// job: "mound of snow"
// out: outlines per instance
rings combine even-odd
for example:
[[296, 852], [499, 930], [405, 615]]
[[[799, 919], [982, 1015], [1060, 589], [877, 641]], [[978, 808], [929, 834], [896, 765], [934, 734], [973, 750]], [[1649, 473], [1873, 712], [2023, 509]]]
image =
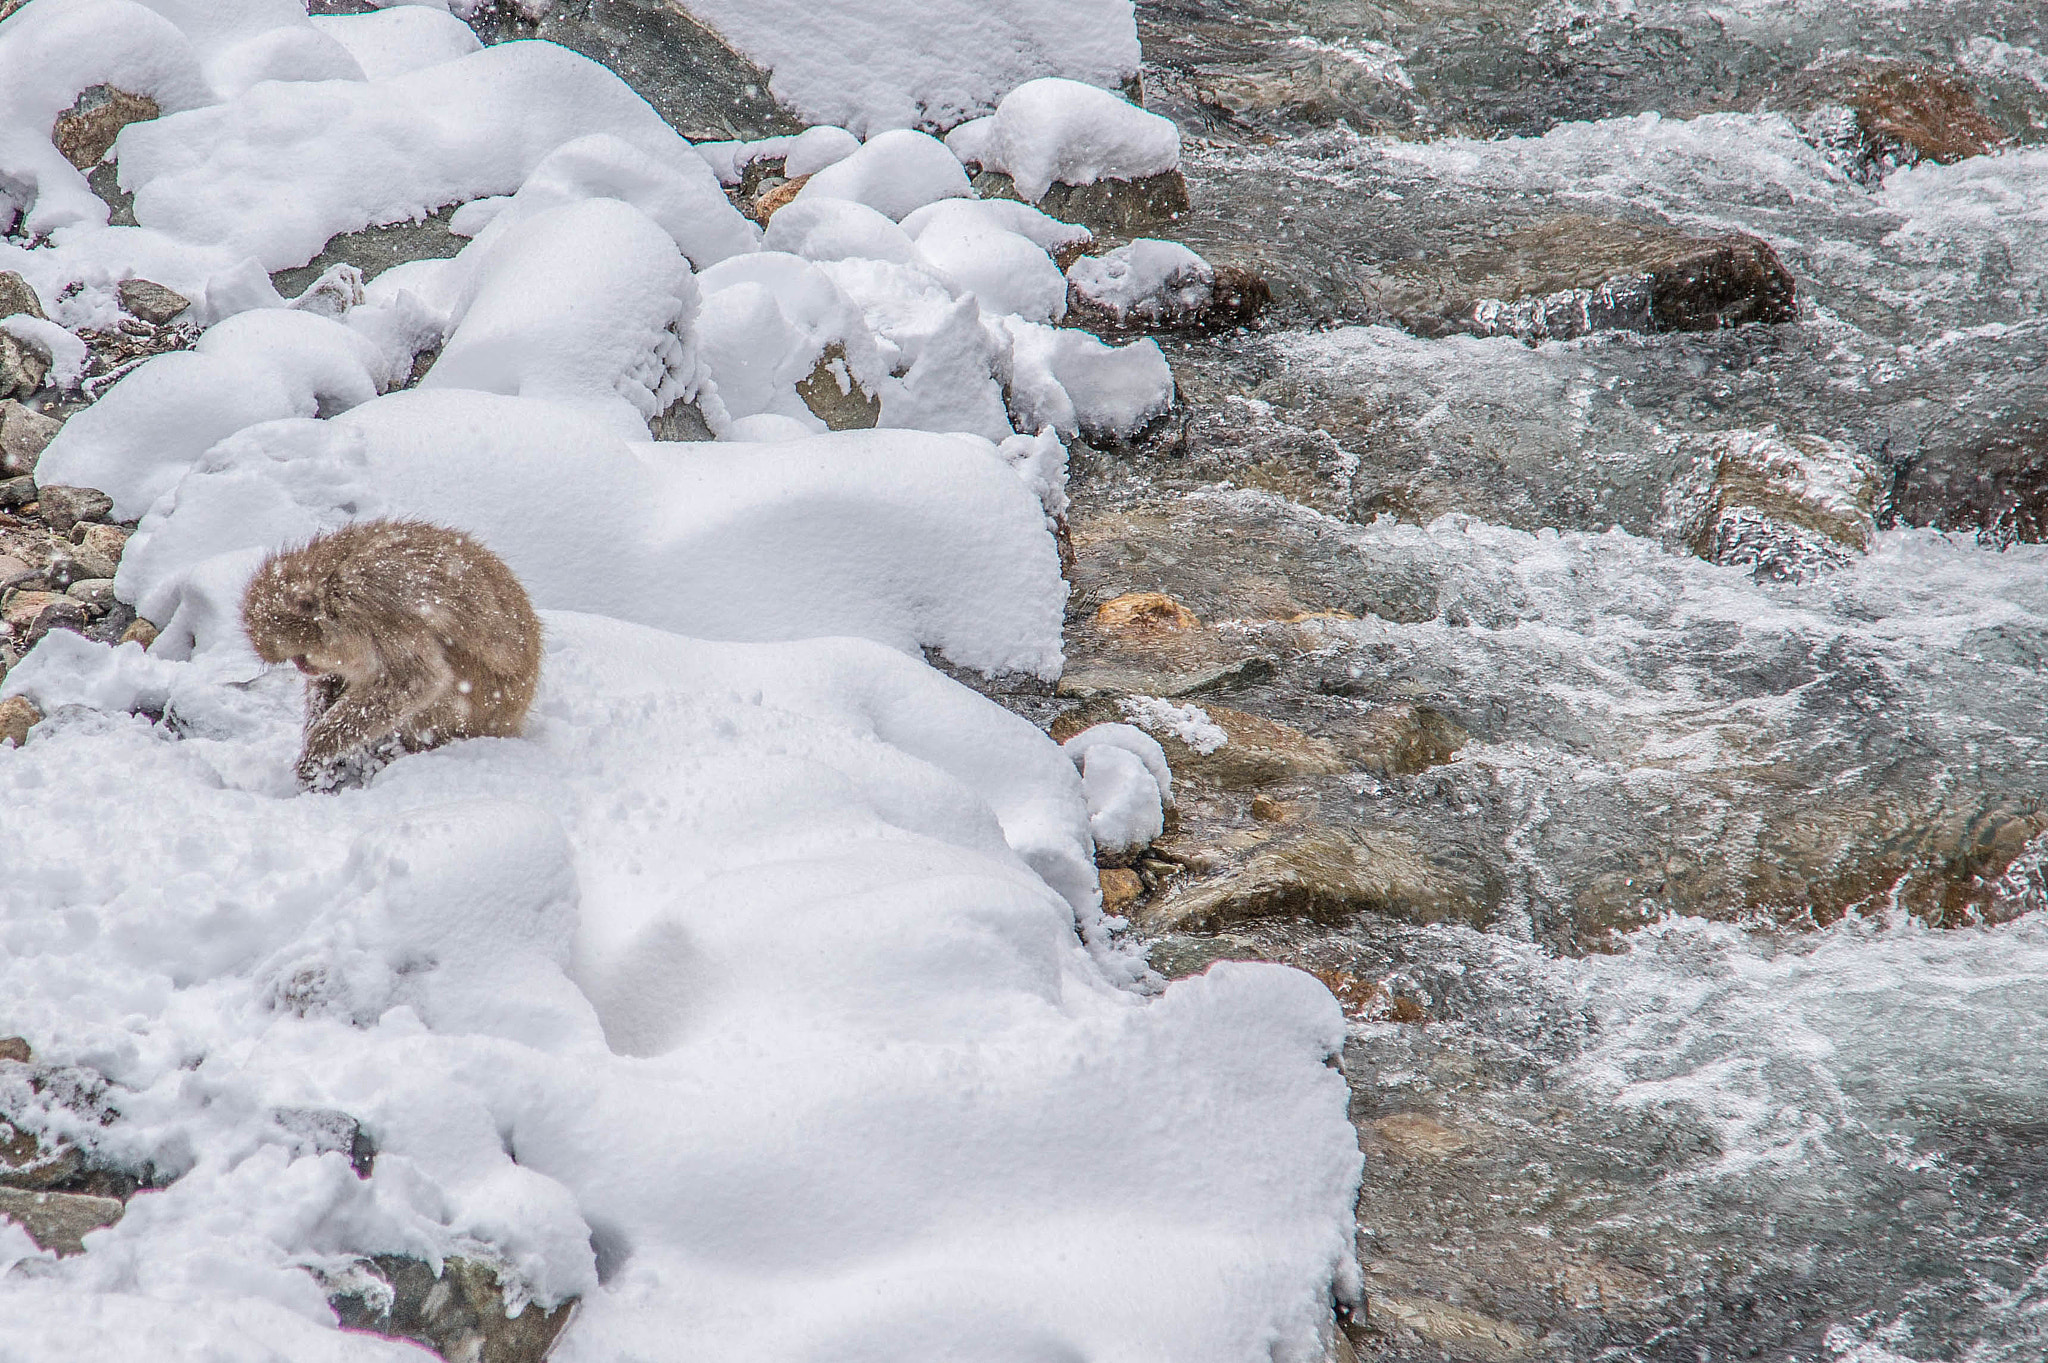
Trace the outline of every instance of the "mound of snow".
[[1163, 833], [1165, 808], [1172, 803], [1172, 780], [1164, 752], [1157, 742], [1132, 724], [1097, 724], [1070, 739], [1062, 746], [1082, 772], [1092, 837], [1098, 850], [1116, 853], [1135, 851], [1149, 845]]
[[813, 122], [842, 125], [858, 134], [912, 126], [947, 127], [992, 108], [1003, 92], [1035, 77], [1055, 75], [1112, 87], [1137, 73], [1141, 56], [1132, 6], [1127, 0], [933, 0], [898, 6], [880, 6], [855, 0], [685, 0], [684, 7], [771, 74], [770, 88], [775, 97]]
[[889, 382], [888, 369], [859, 311], [823, 270], [802, 258], [781, 252], [765, 251], [722, 263], [699, 277], [707, 301], [698, 325], [705, 362], [716, 387], [717, 404], [705, 412], [715, 434], [726, 434], [722, 422], [770, 412], [801, 423], [813, 431], [824, 428], [795, 391], [830, 347], [838, 347], [853, 380], [873, 394]]
[[379, 81], [469, 55], [482, 47], [469, 25], [445, 11], [422, 4], [405, 4], [364, 14], [313, 17], [312, 27], [344, 48], [356, 62], [364, 79]]
[[908, 651], [935, 647], [963, 667], [1057, 677], [1065, 588], [1039, 500], [988, 443], [902, 430], [852, 431], [771, 445], [630, 443], [586, 409], [471, 392], [419, 389], [390, 394], [326, 422], [288, 421], [257, 426], [222, 444], [143, 521], [121, 564], [116, 591], [165, 628], [157, 650], [170, 655], [234, 636], [240, 583], [253, 568], [255, 551], [290, 543], [353, 518], [411, 514], [474, 532], [507, 559], [543, 608], [598, 611], [705, 638], [772, 640], [854, 633]]
[[1085, 227], [1060, 221], [1030, 205], [1007, 199], [983, 200], [947, 199], [925, 206], [904, 217], [901, 226], [914, 241], [930, 228], [961, 230], [976, 228], [1011, 232], [1024, 237], [1049, 253], [1092, 243], [1093, 234]]
[[897, 223], [864, 203], [834, 198], [799, 199], [780, 208], [771, 219], [762, 241], [764, 250], [785, 252], [819, 262], [852, 258], [908, 263], [917, 257], [911, 239]]
[[897, 130], [876, 135], [855, 152], [817, 171], [798, 191], [797, 200], [823, 198], [846, 199], [867, 205], [896, 220], [934, 201], [974, 195], [961, 164], [942, 143], [917, 131]]
[[1084, 332], [1035, 324], [1018, 318], [1004, 318], [1001, 322], [1011, 341], [1006, 381], [1010, 407], [1018, 423], [1028, 429], [1050, 427], [1068, 436], [1079, 433], [1092, 440], [1130, 440], [1174, 406], [1175, 386], [1171, 370], [1155, 341], [1147, 338], [1115, 348]]
[[1019, 193], [1030, 203], [1041, 199], [1053, 182], [1084, 186], [1100, 179], [1137, 179], [1178, 169], [1179, 133], [1172, 121], [1137, 107], [1107, 91], [1072, 80], [1049, 78], [1024, 83], [1005, 96], [993, 115], [959, 126], [946, 139], [960, 161], [1011, 175]]
[[1043, 248], [1022, 235], [961, 217], [950, 217], [927, 224], [916, 240], [916, 250], [923, 261], [962, 292], [973, 294], [985, 312], [997, 316], [1013, 314], [1034, 322], [1055, 322], [1065, 315], [1067, 304], [1066, 280]]

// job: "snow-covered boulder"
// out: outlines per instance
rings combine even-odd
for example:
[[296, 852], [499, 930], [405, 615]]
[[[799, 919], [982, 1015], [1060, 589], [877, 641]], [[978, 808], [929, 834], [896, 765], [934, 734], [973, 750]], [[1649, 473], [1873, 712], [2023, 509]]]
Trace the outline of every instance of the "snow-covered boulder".
[[1006, 384], [1010, 409], [1017, 424], [1032, 431], [1048, 425], [1067, 437], [1078, 433], [1091, 440], [1114, 442], [1132, 440], [1173, 407], [1176, 392], [1171, 370], [1156, 342], [1147, 337], [1118, 348], [1076, 329], [1044, 326], [1012, 317], [1000, 321], [1011, 339]]
[[1132, 724], [1106, 723], [1092, 726], [1068, 739], [1062, 746], [1082, 773], [1084, 790], [1089, 809], [1091, 834], [1098, 851], [1119, 854], [1141, 850], [1164, 832], [1164, 810], [1172, 804], [1172, 779], [1164, 751], [1156, 740]]
[[1025, 201], [1037, 203], [1054, 182], [1079, 186], [1105, 179], [1139, 180], [1179, 168], [1179, 133], [1172, 121], [1148, 112], [1103, 89], [1071, 80], [1047, 78], [1024, 83], [1005, 96], [994, 114], [956, 127], [946, 143], [962, 162], [1009, 175]]
[[971, 220], [951, 218], [926, 227], [919, 236], [915, 248], [920, 258], [962, 293], [972, 293], [986, 313], [995, 316], [1013, 314], [1034, 322], [1055, 322], [1065, 315], [1067, 307], [1067, 283], [1043, 248], [1022, 235]]
[[796, 199], [838, 198], [865, 204], [899, 221], [917, 208], [948, 198], [974, 196], [963, 167], [944, 144], [922, 133], [901, 129], [873, 136], [860, 150], [819, 170], [804, 183]]
[[1241, 325], [1252, 320], [1271, 297], [1265, 281], [1243, 267], [1216, 267], [1180, 243], [1143, 237], [1097, 256], [1081, 256], [1068, 267], [1069, 304], [1079, 324], [1106, 329], [1212, 328]]

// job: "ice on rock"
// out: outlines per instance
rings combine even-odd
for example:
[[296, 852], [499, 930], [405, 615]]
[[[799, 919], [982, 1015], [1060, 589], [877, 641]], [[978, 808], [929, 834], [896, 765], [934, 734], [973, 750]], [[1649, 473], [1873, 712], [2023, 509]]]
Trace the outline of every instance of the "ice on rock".
[[1017, 422], [1029, 429], [1051, 426], [1063, 435], [1120, 441], [1132, 439], [1174, 406], [1175, 386], [1171, 370], [1157, 344], [1148, 337], [1118, 348], [1072, 328], [1055, 328], [1006, 317], [1000, 323], [1011, 339], [1006, 381], [1010, 407]]
[[856, 0], [688, 0], [685, 8], [718, 32], [729, 44], [771, 72], [770, 89], [778, 100], [814, 122], [842, 125], [864, 136], [883, 129], [923, 126], [946, 127], [993, 107], [1003, 92], [1036, 76], [1056, 75], [1113, 87], [1137, 72], [1141, 56], [1132, 6], [1125, 0], [1035, 0], [1029, 5], [978, 0], [929, 0], [899, 7], [881, 7]]
[[846, 129], [830, 125], [819, 125], [811, 127], [789, 139], [784, 155], [784, 175], [792, 179], [813, 174], [848, 157], [861, 148], [860, 140]]
[[963, 230], [970, 228], [1006, 231], [1023, 236], [1050, 254], [1092, 243], [1093, 235], [1089, 228], [1060, 221], [1030, 205], [1007, 199], [977, 200], [946, 199], [920, 208], [903, 218], [902, 227], [915, 242], [929, 228]]
[[1179, 132], [1173, 121], [1148, 112], [1103, 89], [1071, 80], [1048, 78], [1023, 83], [1004, 97], [994, 114], [956, 127], [946, 141], [961, 161], [1010, 175], [1023, 199], [1036, 203], [1054, 182], [1083, 186], [1101, 179], [1139, 179], [1177, 169], [1179, 162]]
[[1017, 233], [955, 218], [927, 224], [917, 239], [915, 248], [923, 261], [961, 292], [972, 294], [989, 315], [1014, 314], [1032, 322], [1055, 322], [1067, 313], [1066, 281], [1044, 249]]
[[355, 60], [366, 80], [379, 81], [478, 52], [482, 46], [470, 26], [444, 10], [421, 4], [406, 4], [362, 14], [313, 17], [311, 26], [344, 47]]
[[785, 252], [817, 262], [853, 258], [909, 263], [918, 257], [910, 238], [898, 224], [869, 206], [846, 199], [814, 199], [799, 199], [778, 210], [771, 219], [761, 242], [764, 250]]
[[830, 347], [837, 347], [853, 380], [870, 393], [879, 392], [889, 380], [888, 369], [859, 309], [821, 268], [802, 258], [776, 251], [731, 259], [706, 271], [698, 279], [706, 301], [699, 328], [705, 361], [716, 389], [717, 405], [706, 413], [715, 434], [723, 434], [723, 421], [772, 411], [817, 431], [824, 428], [795, 391]]
[[798, 193], [797, 199], [836, 198], [863, 203], [898, 221], [917, 209], [942, 199], [974, 197], [963, 166], [942, 143], [920, 132], [900, 129], [871, 136], [861, 149], [813, 174]]
[[503, 216], [463, 253], [482, 253], [441, 354], [419, 385], [553, 399], [602, 410], [626, 432], [675, 403], [696, 398], [706, 376], [693, 327], [700, 302], [696, 282], [672, 238], [645, 214], [621, 200], [587, 199], [528, 217]]
[[516, 191], [545, 157], [572, 139], [599, 132], [617, 137], [681, 172], [703, 162], [619, 77], [589, 59], [549, 43], [520, 40], [376, 83], [261, 84], [229, 102], [129, 127], [119, 149], [121, 184], [134, 191], [137, 222], [181, 240], [214, 244], [275, 270], [304, 264], [335, 234], [424, 216], [446, 204]]
[[1178, 242], [1143, 238], [1097, 256], [1083, 256], [1070, 266], [1065, 276], [1079, 296], [1120, 324], [1132, 320], [1149, 325], [1172, 325], [1197, 315], [1211, 301], [1215, 276], [1213, 268], [1198, 254]]
[[258, 422], [336, 412], [366, 401], [404, 376], [412, 356], [381, 347], [360, 330], [308, 311], [264, 309], [239, 314], [210, 329], [190, 351], [173, 351], [146, 361], [64, 425], [40, 457], [37, 476], [47, 483], [98, 488], [113, 498], [116, 518], [139, 517], [218, 441]]

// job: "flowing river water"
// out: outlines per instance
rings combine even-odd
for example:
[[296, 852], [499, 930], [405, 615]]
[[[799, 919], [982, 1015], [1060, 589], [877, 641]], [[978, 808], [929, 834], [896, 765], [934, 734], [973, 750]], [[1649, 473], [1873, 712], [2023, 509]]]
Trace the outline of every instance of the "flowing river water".
[[[1168, 342], [1188, 419], [1138, 450], [1075, 453], [1070, 667], [1061, 698], [1018, 703], [1065, 726], [1121, 716], [1182, 725], [1179, 826], [1138, 869], [1148, 891], [1128, 912], [1169, 975], [1227, 956], [1286, 960], [1321, 972], [1357, 1016], [1344, 1060], [1368, 1163], [1358, 1229], [1370, 1300], [1349, 1335], [1361, 1358], [1972, 1360], [2048, 1358], [2048, 923], [2047, 552], [2022, 491], [1987, 497], [1975, 473], [2048, 445], [2048, 10], [2020, 0], [1414, 0], [1140, 3], [1148, 104], [1182, 123], [1193, 208], [1172, 235], [1269, 278], [1275, 303], [1253, 330]], [[1557, 222], [1768, 241], [1796, 284], [1792, 320], [1695, 331], [1612, 330], [1538, 344], [1417, 327], [1400, 300], [1465, 269], [1562, 278], [1587, 239]], [[1911, 165], [1856, 160], [1818, 131], [1829, 65], [1875, 58], [1947, 71], [2013, 139], [1998, 154]], [[1841, 553], [1794, 529], [1761, 552], [1708, 559], [1697, 532], [1715, 452], [1760, 444], [1834, 462], [1809, 479], [1876, 529]], [[1133, 591], [1171, 594], [1200, 624], [1147, 632], [1098, 622], [1099, 606]]]

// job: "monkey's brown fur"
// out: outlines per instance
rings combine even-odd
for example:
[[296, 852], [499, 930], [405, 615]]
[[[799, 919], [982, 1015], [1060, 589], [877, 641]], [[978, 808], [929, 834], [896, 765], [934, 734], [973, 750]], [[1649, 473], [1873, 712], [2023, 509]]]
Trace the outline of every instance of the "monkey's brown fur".
[[414, 520], [377, 520], [353, 523], [296, 549], [274, 554], [256, 571], [243, 596], [244, 627], [258, 654], [269, 663], [291, 662], [308, 676], [306, 734], [296, 771], [308, 786], [331, 787], [351, 762], [372, 762], [397, 750], [420, 751], [466, 736], [517, 736], [536, 688], [541, 665], [542, 627], [523, 588], [504, 561], [462, 532]]

